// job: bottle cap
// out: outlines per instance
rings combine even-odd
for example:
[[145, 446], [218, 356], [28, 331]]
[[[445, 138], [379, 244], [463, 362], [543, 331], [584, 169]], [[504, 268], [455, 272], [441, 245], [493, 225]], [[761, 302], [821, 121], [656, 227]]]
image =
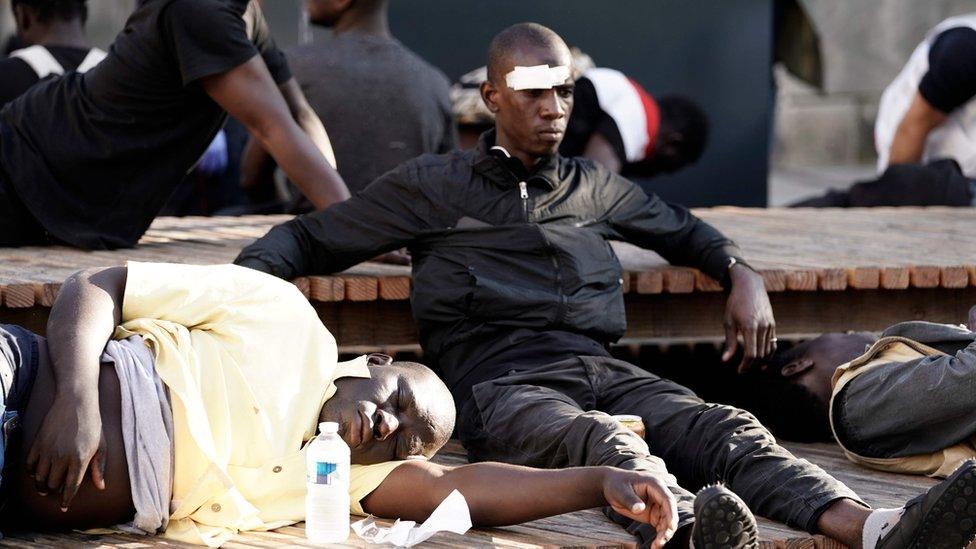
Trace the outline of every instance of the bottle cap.
[[319, 425], [319, 429], [321, 433], [326, 434], [337, 434], [339, 430], [339, 424], [336, 422], [320, 422]]

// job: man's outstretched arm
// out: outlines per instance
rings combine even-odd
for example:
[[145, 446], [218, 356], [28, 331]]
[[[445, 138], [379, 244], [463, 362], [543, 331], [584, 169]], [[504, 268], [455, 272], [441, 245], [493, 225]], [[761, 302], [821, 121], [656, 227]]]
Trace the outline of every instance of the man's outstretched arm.
[[442, 224], [437, 205], [422, 189], [410, 161], [376, 180], [355, 197], [322, 211], [300, 216], [274, 228], [266, 235], [244, 249], [235, 260], [237, 264], [288, 279], [299, 276], [337, 272], [385, 253], [407, 246], [418, 233]]
[[394, 469], [381, 485], [363, 500], [363, 509], [375, 515], [423, 521], [451, 491], [458, 490], [467, 500], [473, 524], [480, 526], [498, 526], [514, 524], [574, 511], [609, 505], [618, 512], [635, 520], [653, 525], [658, 534], [652, 547], [662, 547], [677, 529], [677, 512], [675, 500], [661, 482], [649, 474], [619, 470], [611, 467], [585, 467], [555, 470], [530, 468], [496, 463], [480, 463], [451, 468], [425, 462], [407, 462]]
[[[225, 110], [243, 123], [255, 140], [272, 155], [288, 176], [317, 208], [322, 209], [349, 198], [349, 191], [336, 170], [328, 163], [322, 151], [313, 143], [295, 120], [292, 111], [279, 90], [261, 57], [256, 54], [252, 59], [226, 72], [203, 78], [201, 82], [206, 93]], [[320, 147], [325, 147], [328, 140], [323, 128], [317, 137]]]
[[62, 285], [48, 321], [47, 336], [56, 388], [55, 398], [28, 453], [26, 466], [34, 477], [37, 490], [41, 493], [59, 493], [62, 510], [68, 508], [91, 463], [91, 478], [96, 487], [104, 490], [104, 439], [99, 408], [98, 384], [100, 357], [120, 319], [127, 272], [125, 266], [78, 272]]

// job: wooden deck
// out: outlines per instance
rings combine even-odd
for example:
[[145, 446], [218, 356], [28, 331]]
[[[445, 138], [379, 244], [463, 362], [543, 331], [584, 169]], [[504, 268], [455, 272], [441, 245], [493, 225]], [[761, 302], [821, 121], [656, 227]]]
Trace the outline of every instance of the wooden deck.
[[[880, 330], [895, 322], [911, 319], [962, 322], [970, 305], [976, 303], [976, 210], [968, 208], [894, 208], [829, 210], [713, 208], [694, 211], [739, 243], [749, 261], [761, 274], [771, 295], [780, 336], [801, 335], [836, 330]], [[158, 218], [136, 249], [107, 252], [87, 252], [64, 248], [0, 249], [0, 322], [16, 322], [43, 332], [47, 312], [62, 281], [76, 269], [120, 264], [127, 260], [214, 263], [229, 262], [245, 246], [287, 216], [254, 216], [235, 218]], [[346, 350], [416, 346], [417, 334], [409, 309], [410, 271], [405, 267], [367, 263], [335, 276], [304, 277], [294, 281], [309, 298]], [[630, 339], [721, 339], [725, 297], [715, 281], [693, 269], [668, 266], [658, 255], [628, 245], [614, 244], [626, 272], [625, 285]]]
[[[554, 517], [507, 528], [474, 529], [464, 536], [452, 534], [439, 534], [418, 547], [431, 548], [632, 548], [636, 546], [635, 540], [621, 528], [611, 522], [597, 509]], [[896, 508], [935, 482], [927, 478], [874, 472], [858, 467], [845, 459], [835, 445], [786, 444], [793, 452], [823, 467], [852, 488], [870, 505]], [[3, 547], [85, 547], [138, 549], [181, 545], [161, 539], [122, 534], [114, 535], [50, 534], [5, 532], [6, 536], [0, 543]], [[760, 531], [763, 549], [803, 548], [808, 549], [838, 549], [842, 546], [830, 540], [796, 531], [760, 518]], [[269, 532], [240, 534], [223, 547], [231, 549], [241, 548], [292, 546], [309, 546], [304, 537], [303, 524]], [[463, 450], [453, 441], [435, 459], [444, 464], [460, 464], [465, 462]], [[337, 547], [367, 547], [353, 533], [350, 539]], [[975, 543], [969, 549], [976, 549]]]

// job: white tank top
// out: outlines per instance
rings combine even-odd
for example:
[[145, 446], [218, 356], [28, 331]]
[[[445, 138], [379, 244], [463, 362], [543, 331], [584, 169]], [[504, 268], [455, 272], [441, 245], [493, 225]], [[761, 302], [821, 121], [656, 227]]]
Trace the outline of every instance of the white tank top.
[[[929, 31], [922, 43], [917, 46], [903, 70], [885, 90], [880, 100], [875, 129], [875, 144], [878, 155], [878, 171], [883, 171], [888, 166], [890, 150], [897, 128], [907, 111], [918, 89], [919, 84], [929, 67], [929, 49], [939, 34], [951, 28], [962, 27], [976, 28], [976, 12], [947, 19]], [[943, 158], [952, 158], [956, 160], [967, 177], [976, 177], [976, 98], [950, 112], [945, 122], [936, 128], [928, 135], [923, 154], [922, 162]]]
[[[37, 75], [40, 80], [52, 75], [63, 75], [65, 70], [49, 50], [41, 45], [35, 45], [12, 52], [9, 56], [18, 58], [26, 62]], [[82, 62], [75, 70], [80, 73], [84, 73], [93, 68], [106, 57], [107, 53], [98, 48], [92, 48]]]

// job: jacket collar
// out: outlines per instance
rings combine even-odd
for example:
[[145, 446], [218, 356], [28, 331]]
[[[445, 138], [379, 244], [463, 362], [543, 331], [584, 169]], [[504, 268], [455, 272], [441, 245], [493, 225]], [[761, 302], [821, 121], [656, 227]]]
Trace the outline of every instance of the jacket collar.
[[556, 189], [559, 179], [558, 174], [559, 158], [558, 154], [549, 155], [539, 158], [531, 170], [527, 171], [520, 161], [510, 156], [504, 148], [495, 145], [496, 130], [492, 128], [482, 134], [479, 138], [473, 165], [474, 170], [493, 182], [504, 187], [513, 187], [522, 181], [531, 182], [539, 182], [547, 186], [551, 190]]

